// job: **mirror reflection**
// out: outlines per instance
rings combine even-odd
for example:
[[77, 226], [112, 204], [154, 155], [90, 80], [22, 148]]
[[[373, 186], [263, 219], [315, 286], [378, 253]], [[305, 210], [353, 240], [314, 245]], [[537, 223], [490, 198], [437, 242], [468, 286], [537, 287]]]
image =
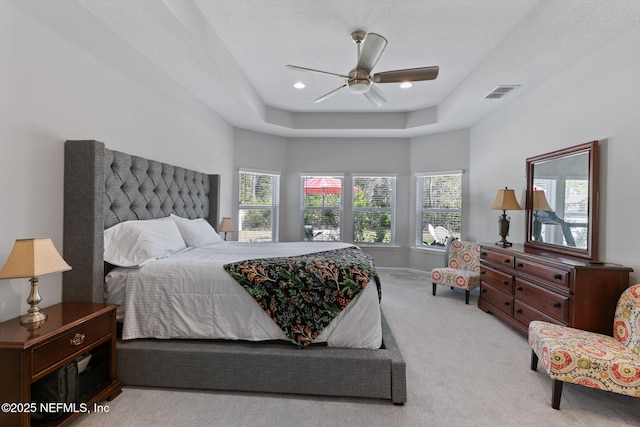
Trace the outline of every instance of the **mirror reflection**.
[[534, 164], [532, 211], [533, 219], [532, 234], [532, 239], [537, 242], [543, 242], [586, 250], [588, 246], [589, 196], [589, 154], [585, 152], [565, 157], [541, 162]]
[[569, 256], [593, 260], [597, 259], [598, 189], [598, 140], [527, 158], [527, 236], [525, 248], [532, 251], [554, 252]]

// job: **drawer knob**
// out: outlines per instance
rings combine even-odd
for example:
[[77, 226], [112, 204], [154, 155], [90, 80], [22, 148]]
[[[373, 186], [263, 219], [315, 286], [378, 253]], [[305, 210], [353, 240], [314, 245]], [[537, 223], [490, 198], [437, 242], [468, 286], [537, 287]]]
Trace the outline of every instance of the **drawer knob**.
[[511, 260], [507, 258], [502, 261], [506, 264], [508, 264], [512, 261]]
[[517, 286], [516, 289], [518, 291], [523, 291], [523, 287], [521, 286]]
[[503, 304], [505, 306], [509, 306], [510, 304], [510, 302], [508, 301], [504, 301]]
[[560, 274], [554, 274], [553, 277], [556, 280], [561, 280], [563, 276]]
[[480, 271], [480, 275], [486, 275], [486, 271], [482, 270]]
[[502, 283], [503, 285], [507, 285], [510, 283], [506, 280], [503, 280]]
[[487, 252], [485, 251], [484, 250], [481, 254], [482, 258], [483, 257], [487, 256]]
[[559, 308], [561, 307], [561, 303], [557, 302], [552, 302], [551, 306], [555, 308]]
[[523, 313], [523, 310], [522, 309], [518, 309], [517, 308], [516, 313], [521, 314]]
[[516, 267], [521, 268], [523, 268], [524, 264], [523, 266], [523, 263], [518, 263], [517, 262]]
[[77, 333], [70, 341], [70, 345], [74, 346], [78, 346], [82, 344], [85, 338], [85, 334], [83, 334]]

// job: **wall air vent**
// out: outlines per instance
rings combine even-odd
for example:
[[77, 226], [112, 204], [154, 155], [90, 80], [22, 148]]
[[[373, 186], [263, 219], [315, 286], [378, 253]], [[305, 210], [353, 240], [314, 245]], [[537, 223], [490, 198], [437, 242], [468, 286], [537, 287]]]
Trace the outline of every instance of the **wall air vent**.
[[499, 99], [510, 93], [513, 90], [519, 87], [521, 85], [502, 85], [500, 86], [499, 86], [495, 89], [489, 94], [484, 98], [488, 99]]

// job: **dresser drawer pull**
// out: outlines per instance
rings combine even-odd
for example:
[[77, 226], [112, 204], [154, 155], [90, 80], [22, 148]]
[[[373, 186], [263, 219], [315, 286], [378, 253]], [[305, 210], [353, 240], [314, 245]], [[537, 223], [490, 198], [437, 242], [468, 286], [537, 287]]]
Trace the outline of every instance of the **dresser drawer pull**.
[[485, 251], [481, 252], [481, 256], [484, 257], [488, 256], [487, 255], [487, 253], [488, 252]]
[[523, 313], [523, 310], [522, 309], [518, 309], [517, 308], [516, 313], [521, 314]]
[[561, 303], [557, 302], [553, 302], [551, 303], [552, 307], [556, 308], [560, 308], [562, 305]]
[[509, 281], [507, 280], [503, 280], [502, 283], [504, 285], [508, 285], [509, 283]]
[[480, 270], [480, 275], [486, 275], [486, 271], [482, 270], [481, 272]]
[[563, 278], [564, 277], [560, 274], [554, 274], [553, 277], [553, 279], [558, 280], [562, 280]]
[[70, 345], [74, 346], [78, 346], [82, 344], [85, 338], [85, 335], [83, 334], [77, 333], [70, 341]]
[[523, 291], [523, 287], [521, 286], [517, 286], [516, 289], [518, 291]]
[[507, 258], [503, 260], [503, 263], [507, 264], [511, 263], [511, 259]]
[[505, 306], [509, 306], [510, 304], [510, 302], [508, 301], [504, 301], [503, 304]]
[[523, 266], [523, 263], [517, 263], [516, 266], [518, 268], [523, 268], [524, 264]]

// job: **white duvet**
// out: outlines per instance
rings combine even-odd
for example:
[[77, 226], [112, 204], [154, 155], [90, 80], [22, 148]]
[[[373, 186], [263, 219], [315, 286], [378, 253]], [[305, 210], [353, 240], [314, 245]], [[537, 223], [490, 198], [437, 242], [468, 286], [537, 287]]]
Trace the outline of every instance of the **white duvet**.
[[[140, 268], [116, 268], [105, 277], [105, 290], [107, 302], [119, 304], [119, 317], [123, 323], [122, 339], [142, 338], [175, 339], [181, 338], [198, 339], [219, 339], [261, 341], [274, 339], [289, 341], [284, 333], [242, 286], [237, 283], [223, 268], [224, 264], [249, 259], [301, 255], [309, 253], [346, 247], [350, 244], [334, 242], [253, 243], [225, 242], [188, 250], [153, 262]], [[313, 342], [335, 347], [362, 348], [378, 349], [382, 343], [380, 310], [376, 285], [372, 281]]]

